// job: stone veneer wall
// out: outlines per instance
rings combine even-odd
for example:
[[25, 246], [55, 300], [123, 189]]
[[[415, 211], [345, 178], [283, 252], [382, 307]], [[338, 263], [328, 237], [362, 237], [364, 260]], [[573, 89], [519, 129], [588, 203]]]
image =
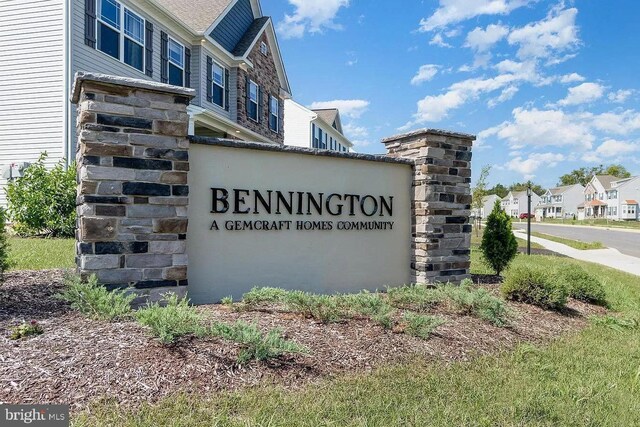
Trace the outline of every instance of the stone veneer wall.
[[[284, 144], [284, 101], [280, 94], [280, 84], [273, 56], [273, 52], [272, 48], [269, 44], [266, 34], [263, 33], [262, 37], [257, 41], [249, 57], [255, 67], [247, 72], [237, 67], [237, 94], [237, 120], [238, 124], [259, 134], [279, 144]], [[246, 84], [247, 76], [252, 80], [259, 85], [262, 91], [262, 100], [261, 104], [262, 112], [259, 123], [248, 117], [246, 106], [247, 93]], [[271, 130], [269, 126], [269, 97], [272, 95], [279, 99], [279, 106], [280, 128], [278, 133]], [[262, 41], [268, 45], [268, 53], [266, 56], [260, 52], [260, 45]]]
[[414, 195], [412, 207], [412, 277], [415, 283], [432, 282], [457, 282], [470, 277], [470, 250], [472, 226], [469, 222], [471, 203], [471, 172], [472, 144], [476, 136], [430, 129], [426, 129], [383, 139], [389, 156], [414, 159]]
[[76, 160], [79, 180], [77, 202], [78, 223], [77, 236], [77, 266], [84, 277], [95, 273], [100, 281], [109, 288], [133, 288], [145, 297], [153, 297], [167, 290], [183, 293], [187, 284], [187, 265], [186, 244], [188, 195], [189, 143], [187, 137], [188, 123], [187, 106], [194, 95], [193, 90], [137, 80], [126, 79], [96, 74], [78, 73], [73, 92], [73, 102], [78, 104], [77, 132], [78, 139]]

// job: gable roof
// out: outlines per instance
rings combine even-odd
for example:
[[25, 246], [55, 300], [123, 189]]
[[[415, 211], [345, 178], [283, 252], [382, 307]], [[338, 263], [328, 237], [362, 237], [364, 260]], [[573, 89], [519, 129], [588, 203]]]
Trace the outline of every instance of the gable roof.
[[228, 6], [235, 0], [152, 0], [158, 5], [174, 16], [178, 20], [197, 33], [202, 33], [208, 29], [214, 21], [215, 21], [226, 11]]
[[584, 189], [583, 185], [577, 184], [572, 184], [574, 185], [559, 186], [561, 187], [552, 188], [548, 190], [552, 195], [560, 195], [573, 188], [577, 186], [578, 186], [582, 189]]
[[244, 34], [238, 43], [235, 47], [232, 52], [233, 55], [241, 57], [246, 55], [253, 45], [255, 40], [262, 32], [265, 27], [268, 23], [270, 18], [268, 17], [260, 17], [262, 18], [255, 19], [251, 25]]
[[606, 190], [611, 188], [611, 184], [616, 181], [620, 179], [611, 175], [595, 175], [594, 178], [597, 179], [604, 188]]

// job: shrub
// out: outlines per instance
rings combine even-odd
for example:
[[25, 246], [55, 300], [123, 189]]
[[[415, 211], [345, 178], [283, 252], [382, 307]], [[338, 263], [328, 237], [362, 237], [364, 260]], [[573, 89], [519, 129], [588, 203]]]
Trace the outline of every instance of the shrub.
[[284, 289], [268, 287], [263, 287], [261, 288], [255, 287], [243, 295], [242, 302], [247, 305], [252, 306], [267, 303], [274, 303], [283, 302], [289, 293]]
[[25, 169], [23, 176], [8, 183], [7, 188], [8, 213], [13, 223], [15, 231], [21, 236], [45, 235], [51, 237], [74, 237], [76, 214], [76, 168], [74, 163], [66, 169], [63, 162], [59, 162], [50, 171], [45, 165], [47, 154], [43, 152], [39, 160]]
[[0, 208], [0, 282], [3, 280], [4, 272], [10, 268], [12, 264], [9, 260], [9, 243], [7, 238], [6, 223], [6, 213], [4, 209]]
[[97, 277], [93, 274], [85, 284], [80, 277], [76, 275], [69, 275], [65, 277], [65, 290], [57, 296], [72, 305], [70, 306], [88, 317], [100, 320], [114, 321], [131, 316], [131, 303], [136, 296], [119, 290], [109, 291], [103, 286], [98, 283]]
[[428, 339], [435, 329], [439, 326], [445, 323], [444, 319], [438, 317], [426, 315], [422, 315], [410, 312], [405, 312], [403, 318], [406, 324], [404, 333], [424, 339]]
[[337, 297], [341, 306], [343, 306], [345, 311], [349, 311], [355, 314], [369, 317], [377, 323], [387, 329], [391, 328], [394, 325], [391, 317], [394, 309], [379, 293], [372, 293], [367, 291], [363, 291], [357, 294], [348, 294]]
[[252, 325], [242, 321], [238, 321], [232, 324], [227, 324], [215, 322], [209, 331], [210, 335], [215, 336], [238, 343], [243, 347], [238, 357], [238, 362], [242, 364], [254, 359], [260, 361], [281, 356], [286, 353], [306, 353], [308, 350], [294, 342], [283, 339], [281, 330], [277, 329], [273, 329], [263, 335], [256, 325]]
[[497, 201], [491, 213], [488, 217], [480, 248], [483, 254], [483, 259], [498, 275], [502, 273], [517, 254], [517, 241], [512, 231], [512, 226], [510, 217], [502, 210], [500, 201]]
[[546, 268], [542, 266], [527, 266], [523, 265], [513, 267], [508, 270], [504, 281], [501, 287], [501, 291], [506, 298], [513, 300], [537, 305], [544, 308], [553, 309], [561, 309], [566, 305], [568, 294], [567, 288], [559, 281], [557, 276]]
[[175, 343], [180, 338], [187, 335], [203, 335], [205, 331], [202, 325], [203, 318], [194, 307], [190, 306], [187, 298], [179, 298], [175, 293], [168, 293], [164, 295], [166, 305], [162, 306], [157, 302], [150, 305], [137, 311], [136, 316], [138, 322], [150, 328], [153, 335], [166, 345]]
[[598, 278], [590, 274], [580, 267], [575, 265], [568, 265], [562, 267], [559, 271], [560, 276], [568, 289], [569, 296], [578, 300], [599, 305], [606, 305], [606, 293], [603, 285]]
[[504, 301], [496, 297], [485, 289], [481, 288], [473, 289], [471, 280], [465, 280], [460, 286], [444, 285], [438, 288], [442, 295], [442, 299], [445, 299], [453, 305], [455, 309], [469, 315], [472, 315], [489, 322], [497, 326], [502, 326], [506, 325], [509, 314], [508, 310]]
[[233, 298], [230, 296], [229, 296], [221, 299], [221, 304], [227, 306], [232, 306], [233, 304]]
[[389, 301], [392, 306], [419, 312], [427, 311], [441, 301], [441, 296], [434, 287], [422, 284], [409, 285], [411, 286], [406, 285], [401, 287], [393, 287], [387, 288], [387, 293]]
[[286, 292], [285, 303], [290, 310], [303, 314], [304, 316], [313, 318], [319, 320], [324, 323], [328, 323], [337, 322], [345, 319], [347, 315], [341, 307], [336, 297], [327, 295], [317, 295], [301, 291]]
[[18, 326], [12, 329], [10, 336], [10, 340], [17, 340], [28, 337], [40, 335], [44, 333], [44, 329], [34, 320], [30, 321], [32, 322], [27, 323], [25, 322]]

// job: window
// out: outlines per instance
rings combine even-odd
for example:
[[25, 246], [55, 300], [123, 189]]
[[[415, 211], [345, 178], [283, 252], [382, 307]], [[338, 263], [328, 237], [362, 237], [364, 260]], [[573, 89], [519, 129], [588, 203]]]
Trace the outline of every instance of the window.
[[279, 132], [279, 102], [277, 97], [271, 96], [270, 99], [270, 116], [269, 125], [271, 130], [275, 132]]
[[312, 148], [317, 148], [318, 146], [318, 141], [316, 135], [316, 125], [314, 124], [312, 124]]
[[145, 20], [129, 9], [121, 7], [120, 3], [114, 0], [98, 0], [97, 7], [97, 18], [96, 22], [97, 26], [97, 48], [104, 53], [133, 67], [142, 72], [144, 71]]
[[249, 93], [247, 94], [248, 98], [248, 109], [247, 113], [248, 117], [257, 122], [259, 118], [258, 111], [259, 99], [258, 101], [259, 86], [255, 82], [251, 81], [249, 83]]
[[225, 69], [213, 61], [212, 70], [212, 102], [219, 106], [224, 108], [225, 104]]
[[168, 43], [168, 83], [177, 86], [184, 86], [185, 50], [183, 45], [171, 38], [169, 38]]
[[266, 56], [268, 53], [268, 47], [266, 43], [265, 42], [261, 42], [260, 49], [261, 53]]

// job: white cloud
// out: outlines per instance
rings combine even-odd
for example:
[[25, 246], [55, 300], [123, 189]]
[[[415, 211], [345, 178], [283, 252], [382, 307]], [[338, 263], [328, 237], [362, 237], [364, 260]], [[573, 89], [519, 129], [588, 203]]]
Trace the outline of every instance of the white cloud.
[[635, 152], [640, 151], [640, 143], [634, 142], [621, 141], [613, 139], [607, 139], [596, 149], [596, 153], [601, 156], [606, 157], [614, 157]]
[[357, 100], [343, 100], [321, 101], [314, 102], [308, 107], [311, 109], [324, 109], [337, 108], [340, 112], [341, 116], [344, 116], [352, 118], [358, 118], [365, 112], [370, 104], [370, 102], [365, 100]]
[[588, 82], [568, 89], [568, 95], [563, 99], [558, 102], [558, 104], [563, 106], [576, 105], [592, 102], [600, 98], [604, 95], [605, 88], [600, 84]]
[[581, 82], [585, 80], [585, 78], [579, 74], [577, 73], [570, 73], [572, 74], [567, 74], [560, 77], [560, 82], [565, 84], [568, 83]]
[[360, 126], [354, 123], [350, 122], [343, 126], [343, 131], [345, 136], [350, 139], [361, 139], [369, 137], [369, 132], [367, 128], [363, 126]]
[[516, 86], [510, 86], [505, 88], [498, 97], [490, 99], [487, 103], [488, 108], [492, 108], [499, 104], [509, 100], [513, 98], [513, 97], [520, 89]]
[[576, 117], [584, 122], [585, 126], [589, 126], [596, 130], [621, 135], [625, 135], [640, 130], [640, 113], [633, 110], [625, 110], [627, 111], [602, 113], [600, 114], [586, 113], [578, 114]]
[[546, 58], [555, 57], [556, 53], [572, 49], [578, 46], [580, 41], [578, 35], [578, 28], [575, 23], [578, 10], [576, 8], [564, 9], [562, 2], [558, 7], [554, 7], [548, 14], [546, 18], [537, 22], [533, 22], [512, 31], [507, 38], [509, 44], [519, 46], [517, 56], [522, 59], [531, 58]]
[[608, 99], [613, 102], [618, 103], [623, 103], [633, 94], [633, 90], [619, 90], [615, 92], [613, 92], [608, 94]]
[[452, 48], [453, 46], [445, 42], [443, 37], [441, 33], [438, 33], [433, 36], [433, 38], [429, 41], [429, 45], [433, 45], [446, 48]]
[[440, 0], [438, 9], [430, 17], [421, 20], [419, 30], [422, 32], [427, 32], [482, 15], [506, 15], [515, 9], [527, 5], [532, 0], [476, 0], [472, 1], [466, 0]]
[[473, 49], [479, 52], [485, 52], [493, 45], [507, 36], [509, 32], [509, 28], [498, 24], [491, 24], [484, 29], [477, 27], [468, 34], [466, 39], [465, 46]]
[[342, 27], [334, 22], [335, 17], [341, 8], [349, 6], [349, 0], [325, 0], [321, 1], [309, 0], [288, 0], [291, 5], [295, 7], [295, 11], [292, 15], [286, 14], [283, 20], [277, 25], [277, 29], [284, 38], [302, 38], [306, 32], [313, 33], [317, 33], [322, 32], [325, 28], [330, 29], [341, 29]]
[[565, 160], [565, 157], [561, 154], [548, 153], [534, 153], [529, 155], [526, 159], [520, 156], [517, 156], [511, 159], [506, 165], [507, 169], [522, 174], [527, 179], [533, 179], [538, 171], [541, 167], [548, 168], [554, 167], [561, 161]]
[[412, 78], [411, 83], [413, 85], [418, 85], [424, 82], [431, 80], [437, 73], [440, 66], [433, 64], [425, 64], [420, 67], [416, 75]]

